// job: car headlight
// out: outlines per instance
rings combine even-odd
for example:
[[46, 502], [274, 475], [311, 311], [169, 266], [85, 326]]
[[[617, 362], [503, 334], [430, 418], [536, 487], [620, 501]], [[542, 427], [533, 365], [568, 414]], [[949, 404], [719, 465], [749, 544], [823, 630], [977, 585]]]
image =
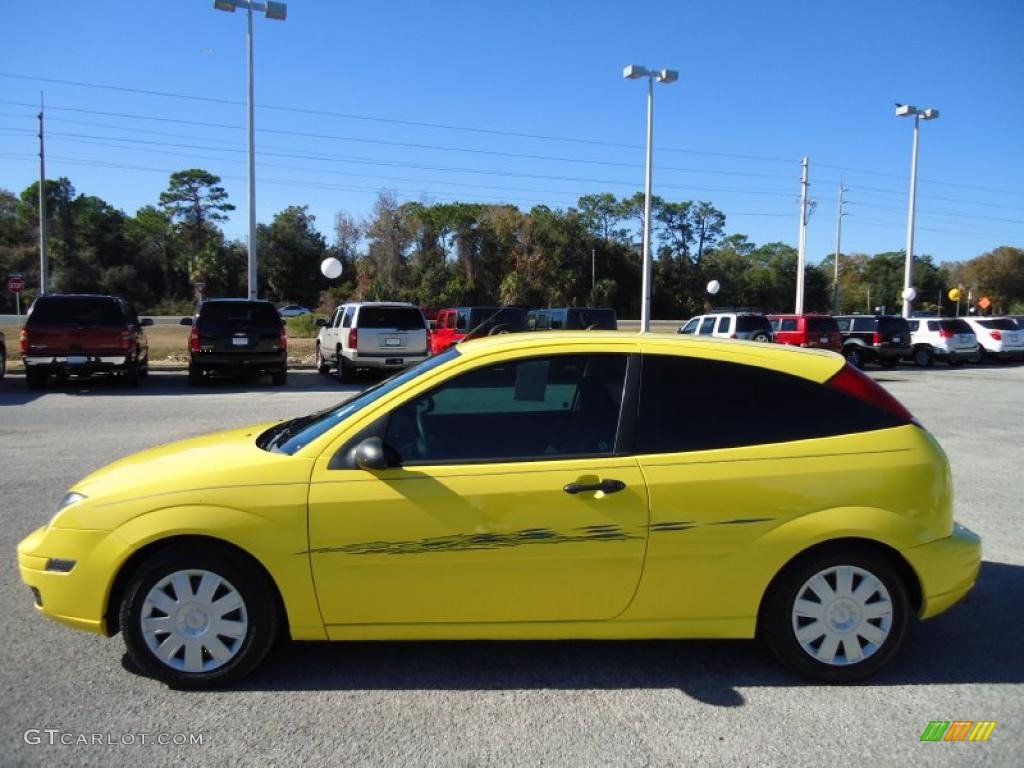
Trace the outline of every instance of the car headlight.
[[79, 502], [88, 498], [88, 497], [83, 494], [76, 492], [69, 492], [63, 497], [58, 506], [55, 514], [60, 512], [67, 507], [71, 505]]

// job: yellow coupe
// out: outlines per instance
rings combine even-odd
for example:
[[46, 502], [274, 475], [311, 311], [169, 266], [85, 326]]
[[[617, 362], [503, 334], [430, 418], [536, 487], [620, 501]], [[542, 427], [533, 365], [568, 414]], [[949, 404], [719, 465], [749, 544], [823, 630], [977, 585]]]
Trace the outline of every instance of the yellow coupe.
[[913, 617], [928, 618], [948, 609], [970, 590], [979, 571], [980, 539], [954, 522], [948, 460], [932, 436], [886, 391], [833, 353], [742, 342], [596, 332], [492, 336], [449, 349], [331, 409], [305, 417], [221, 432], [131, 455], [88, 476], [69, 491], [53, 520], [24, 539], [17, 550], [21, 574], [42, 614], [75, 627], [109, 635], [121, 630], [129, 654], [144, 671], [178, 687], [205, 687], [236, 679], [256, 668], [278, 636], [308, 640], [643, 638], [762, 638], [791, 670], [822, 681], [850, 681], [873, 673], [895, 654]]

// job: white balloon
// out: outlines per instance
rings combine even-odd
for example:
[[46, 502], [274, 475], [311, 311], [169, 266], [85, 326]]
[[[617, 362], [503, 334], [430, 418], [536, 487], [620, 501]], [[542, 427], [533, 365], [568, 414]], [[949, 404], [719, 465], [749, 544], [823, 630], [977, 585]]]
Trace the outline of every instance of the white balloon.
[[916, 289], [912, 287], [908, 287], [902, 291], [902, 298], [907, 301], [914, 301], [917, 295]]
[[341, 276], [343, 268], [341, 262], [336, 258], [330, 257], [322, 261], [320, 269], [323, 275], [329, 279], [335, 279]]
[[721, 287], [719, 281], [715, 280], [712, 280], [707, 284], [706, 289], [709, 294], [714, 295], [718, 293]]

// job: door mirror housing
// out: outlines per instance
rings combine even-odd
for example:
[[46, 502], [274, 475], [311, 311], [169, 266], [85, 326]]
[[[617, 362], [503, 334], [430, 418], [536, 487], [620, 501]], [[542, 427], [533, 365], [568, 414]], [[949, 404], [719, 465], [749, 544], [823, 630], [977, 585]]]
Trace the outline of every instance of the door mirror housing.
[[378, 437], [369, 437], [361, 442], [355, 447], [354, 454], [355, 463], [361, 469], [369, 471], [380, 471], [388, 468], [388, 463], [385, 453], [382, 439]]
[[180, 325], [187, 326], [193, 326], [193, 320], [190, 316], [185, 318], [182, 318], [179, 322]]
[[327, 327], [328, 323], [326, 319], [320, 318], [316, 318], [315, 323], [316, 327]]
[[140, 326], [153, 326], [154, 322], [152, 318], [142, 318], [140, 321]]

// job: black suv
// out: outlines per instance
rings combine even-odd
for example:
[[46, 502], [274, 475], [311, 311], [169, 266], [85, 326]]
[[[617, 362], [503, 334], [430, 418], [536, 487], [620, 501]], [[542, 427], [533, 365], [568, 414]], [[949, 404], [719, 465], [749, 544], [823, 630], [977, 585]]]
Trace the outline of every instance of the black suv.
[[286, 326], [274, 305], [266, 301], [239, 299], [211, 299], [201, 304], [194, 318], [183, 318], [180, 324], [191, 326], [190, 343], [189, 385], [199, 386], [209, 372], [214, 371], [236, 374], [248, 372], [271, 374], [274, 384], [281, 386], [287, 383], [287, 333]]
[[86, 377], [96, 373], [108, 373], [118, 376], [129, 385], [136, 385], [148, 372], [148, 343], [142, 327], [154, 323], [148, 318], [140, 321], [134, 308], [121, 298], [107, 295], [79, 294], [49, 294], [38, 297], [31, 306], [20, 334], [21, 351], [25, 366], [27, 386], [31, 389], [42, 389], [51, 374], [65, 380], [71, 376]]
[[900, 359], [912, 355], [911, 332], [907, 320], [899, 315], [847, 315], [835, 317], [842, 337], [843, 346], [842, 352], [847, 361], [858, 368], [869, 362], [876, 362], [885, 367], [895, 367]]
[[615, 311], [609, 308], [572, 307], [568, 308], [556, 308], [536, 309], [528, 311], [526, 326], [527, 330], [617, 330], [617, 317]]

